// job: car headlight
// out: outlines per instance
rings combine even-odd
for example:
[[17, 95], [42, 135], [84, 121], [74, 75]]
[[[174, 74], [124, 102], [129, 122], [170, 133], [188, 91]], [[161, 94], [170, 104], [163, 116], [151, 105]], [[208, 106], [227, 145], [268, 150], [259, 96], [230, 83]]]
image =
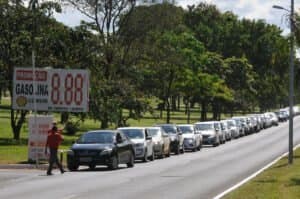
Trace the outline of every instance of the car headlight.
[[108, 155], [112, 152], [112, 148], [106, 148], [108, 149], [104, 149], [100, 154], [101, 155]]

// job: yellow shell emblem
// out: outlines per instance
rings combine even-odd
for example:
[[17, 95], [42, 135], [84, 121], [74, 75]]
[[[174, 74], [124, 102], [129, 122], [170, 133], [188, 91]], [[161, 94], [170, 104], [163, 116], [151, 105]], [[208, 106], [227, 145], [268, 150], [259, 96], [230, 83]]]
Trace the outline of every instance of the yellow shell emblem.
[[16, 100], [17, 105], [20, 107], [24, 107], [27, 103], [27, 98], [23, 96], [19, 96]]

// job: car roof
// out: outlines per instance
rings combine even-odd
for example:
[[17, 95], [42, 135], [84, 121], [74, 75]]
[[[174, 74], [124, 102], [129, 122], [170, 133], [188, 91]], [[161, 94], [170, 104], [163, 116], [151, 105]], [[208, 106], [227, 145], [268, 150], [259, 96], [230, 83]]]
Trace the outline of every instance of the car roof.
[[132, 129], [136, 129], [143, 130], [147, 127], [120, 127], [116, 129], [121, 130]]
[[115, 130], [90, 130], [92, 131], [88, 131], [84, 133], [107, 133], [108, 132], [112, 133], [116, 133], [119, 131]]

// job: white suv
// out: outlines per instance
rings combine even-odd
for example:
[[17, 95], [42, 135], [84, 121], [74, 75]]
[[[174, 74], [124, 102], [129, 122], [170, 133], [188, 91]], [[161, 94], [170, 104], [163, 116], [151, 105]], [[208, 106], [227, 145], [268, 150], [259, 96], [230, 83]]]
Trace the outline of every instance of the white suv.
[[119, 132], [120, 131], [125, 135], [134, 143], [135, 153], [135, 159], [141, 159], [145, 162], [149, 161], [148, 160], [149, 158], [152, 162], [155, 158], [155, 156], [153, 148], [154, 148], [152, 138], [148, 133], [146, 129], [147, 128], [137, 127], [125, 127], [123, 128], [118, 128]]

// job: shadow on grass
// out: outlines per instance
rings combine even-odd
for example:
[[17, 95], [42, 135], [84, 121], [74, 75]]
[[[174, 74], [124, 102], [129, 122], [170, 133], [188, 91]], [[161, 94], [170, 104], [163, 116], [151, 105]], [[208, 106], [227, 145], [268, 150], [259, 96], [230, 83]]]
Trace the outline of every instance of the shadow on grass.
[[28, 141], [28, 139], [26, 138], [21, 138], [18, 140], [17, 140], [10, 138], [0, 138], [0, 146], [12, 146], [17, 145], [21, 146], [23, 145], [27, 145]]
[[260, 183], [274, 183], [278, 181], [275, 179], [267, 179], [265, 180], [255, 180], [255, 182]]
[[288, 163], [285, 163], [281, 164], [277, 166], [272, 167], [272, 169], [277, 169], [285, 167], [289, 166], [288, 165]]
[[289, 181], [291, 181], [288, 186], [300, 186], [300, 178], [291, 178], [291, 180]]

